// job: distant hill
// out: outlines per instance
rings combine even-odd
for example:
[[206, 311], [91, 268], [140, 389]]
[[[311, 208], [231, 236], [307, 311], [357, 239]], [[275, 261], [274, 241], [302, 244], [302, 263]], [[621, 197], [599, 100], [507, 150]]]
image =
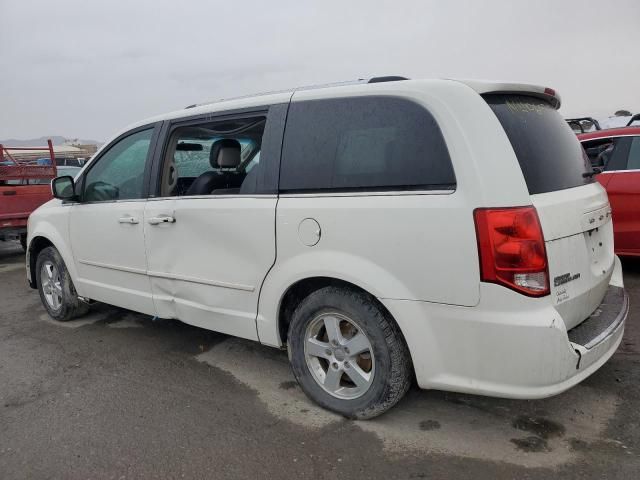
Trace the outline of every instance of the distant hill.
[[51, 138], [53, 145], [62, 145], [66, 143], [81, 144], [91, 144], [100, 145], [103, 143], [94, 140], [71, 138], [59, 136], [51, 136], [49, 137], [41, 137], [37, 138], [20, 140], [18, 139], [4, 139], [0, 140], [0, 143], [6, 146], [13, 147], [45, 146], [47, 145], [47, 140]]

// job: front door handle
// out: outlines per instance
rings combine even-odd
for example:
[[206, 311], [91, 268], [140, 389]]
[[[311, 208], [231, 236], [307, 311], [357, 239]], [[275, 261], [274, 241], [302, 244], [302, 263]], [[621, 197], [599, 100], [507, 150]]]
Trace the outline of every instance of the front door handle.
[[139, 222], [140, 221], [136, 218], [131, 216], [126, 216], [118, 219], [119, 224], [120, 223], [131, 224], [138, 224]]
[[176, 219], [170, 216], [161, 216], [159, 217], [152, 217], [148, 219], [148, 223], [152, 225], [158, 225], [164, 223], [174, 223]]

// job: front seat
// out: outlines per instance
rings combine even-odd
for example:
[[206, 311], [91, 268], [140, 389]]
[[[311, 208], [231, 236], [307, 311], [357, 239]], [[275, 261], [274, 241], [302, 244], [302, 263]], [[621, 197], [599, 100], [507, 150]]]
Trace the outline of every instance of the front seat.
[[[241, 145], [236, 139], [221, 139], [214, 142], [211, 148], [209, 161], [212, 168], [216, 170], [224, 168], [234, 169], [238, 167], [241, 161]], [[185, 194], [186, 196], [203, 195], [210, 195], [214, 190], [225, 189], [229, 187], [228, 172], [212, 171], [207, 171], [196, 178], [190, 186]]]

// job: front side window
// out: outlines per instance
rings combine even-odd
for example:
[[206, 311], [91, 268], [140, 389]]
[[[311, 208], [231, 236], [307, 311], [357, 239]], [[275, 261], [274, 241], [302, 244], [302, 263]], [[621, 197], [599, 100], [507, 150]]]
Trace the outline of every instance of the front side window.
[[226, 195], [254, 193], [255, 181], [254, 177], [258, 173], [259, 161], [263, 135], [266, 121], [265, 117], [252, 117], [232, 120], [211, 121], [175, 128], [170, 135], [164, 161], [161, 182], [160, 197], [176, 196]]
[[605, 171], [620, 171], [636, 169], [640, 169], [640, 137], [624, 137], [618, 137], [590, 140], [583, 142], [583, 146], [593, 166]]
[[153, 132], [152, 128], [129, 135], [115, 144], [103, 155], [98, 159], [96, 164], [89, 170], [85, 178], [84, 201], [109, 201], [129, 199], [138, 199], [143, 197], [144, 172]]
[[414, 190], [425, 189], [450, 189], [455, 187], [455, 178], [446, 143], [435, 120], [429, 112], [417, 104], [401, 98], [368, 96], [351, 98], [294, 102], [290, 105], [285, 132], [280, 178], [280, 190], [285, 192], [334, 191]]

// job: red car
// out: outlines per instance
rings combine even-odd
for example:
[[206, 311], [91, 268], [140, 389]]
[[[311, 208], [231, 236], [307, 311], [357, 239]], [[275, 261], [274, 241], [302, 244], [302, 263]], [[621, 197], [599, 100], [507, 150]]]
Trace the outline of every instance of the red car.
[[614, 129], [600, 130], [588, 133], [579, 134], [578, 138], [581, 142], [595, 169], [601, 172], [596, 177], [607, 191], [612, 209], [614, 224], [614, 236], [615, 252], [620, 255], [640, 256], [640, 127], [624, 127]]

